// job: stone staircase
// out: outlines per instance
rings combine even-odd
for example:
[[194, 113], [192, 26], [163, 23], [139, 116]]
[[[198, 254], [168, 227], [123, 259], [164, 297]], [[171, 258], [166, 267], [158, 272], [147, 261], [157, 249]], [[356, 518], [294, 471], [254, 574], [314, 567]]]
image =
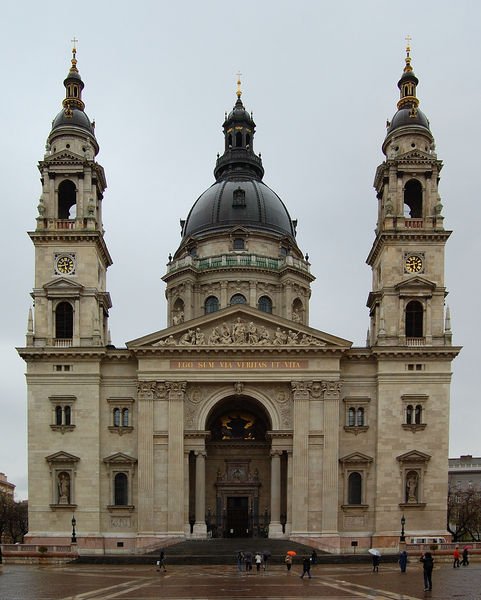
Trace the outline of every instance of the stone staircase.
[[[266, 551], [270, 552], [269, 564], [283, 564], [285, 556], [288, 550], [294, 550], [297, 554], [297, 560], [301, 560], [304, 555], [311, 555], [312, 548], [301, 544], [285, 540], [258, 538], [237, 538], [231, 539], [215, 538], [206, 540], [188, 540], [177, 543], [164, 548], [167, 565], [192, 565], [196, 564], [209, 565], [236, 565], [236, 559], [238, 551], [251, 552], [253, 556], [258, 550], [262, 553]], [[142, 555], [80, 555], [75, 562], [93, 564], [154, 564], [159, 555], [160, 544], [159, 548]], [[322, 555], [321, 551], [317, 550], [318, 556]]]

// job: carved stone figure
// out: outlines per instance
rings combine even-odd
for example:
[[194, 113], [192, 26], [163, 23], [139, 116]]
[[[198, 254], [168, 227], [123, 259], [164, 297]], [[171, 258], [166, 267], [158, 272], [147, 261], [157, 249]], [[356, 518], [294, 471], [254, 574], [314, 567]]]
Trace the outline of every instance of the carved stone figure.
[[177, 325], [184, 322], [184, 312], [182, 309], [178, 309], [173, 316], [173, 325]]
[[58, 504], [70, 504], [70, 478], [69, 474], [65, 472], [61, 472], [58, 476]]
[[234, 343], [240, 344], [244, 344], [246, 340], [246, 328], [240, 317], [238, 317], [233, 327], [233, 339]]
[[406, 487], [407, 503], [417, 503], [417, 498], [418, 476], [416, 472], [412, 471], [408, 475], [406, 481]]

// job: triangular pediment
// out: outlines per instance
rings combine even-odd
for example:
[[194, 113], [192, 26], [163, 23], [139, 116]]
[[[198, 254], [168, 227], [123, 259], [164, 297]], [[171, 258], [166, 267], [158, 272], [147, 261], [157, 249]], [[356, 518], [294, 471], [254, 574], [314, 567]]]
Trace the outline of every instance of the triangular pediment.
[[60, 277], [46, 283], [43, 287], [46, 289], [66, 288], [77, 289], [81, 289], [83, 286], [77, 282], [67, 278]]
[[76, 456], [69, 453], [63, 451], [59, 451], [46, 457], [46, 461], [50, 463], [72, 463], [77, 462], [81, 459]]
[[422, 452], [416, 450], [412, 450], [396, 457], [399, 462], [404, 463], [424, 463], [430, 460], [431, 456]]
[[416, 293], [432, 293], [436, 287], [435, 283], [423, 277], [417, 275], [400, 282], [393, 287], [400, 292]]
[[229, 230], [229, 234], [232, 236], [233, 235], [249, 235], [249, 233], [250, 233], [248, 229], [240, 225], [236, 225]]
[[70, 150], [65, 149], [49, 156], [46, 161], [49, 165], [70, 163], [74, 162], [81, 163], [84, 161], [84, 156], [75, 153]]
[[154, 347], [158, 348], [199, 346], [208, 347], [244, 347], [248, 346], [257, 347], [310, 347], [351, 348], [352, 342], [281, 317], [244, 305], [235, 305], [171, 327], [131, 341], [127, 343], [127, 348]]
[[431, 153], [422, 150], [418, 148], [414, 149], [398, 155], [396, 157], [398, 161], [423, 161], [434, 162], [437, 160], [436, 156]]
[[369, 464], [373, 462], [373, 458], [369, 456], [359, 452], [353, 452], [339, 459], [342, 464]]
[[103, 459], [103, 463], [104, 462], [110, 465], [125, 465], [127, 464], [132, 465], [137, 463], [137, 459], [130, 456], [121, 452], [117, 452]]

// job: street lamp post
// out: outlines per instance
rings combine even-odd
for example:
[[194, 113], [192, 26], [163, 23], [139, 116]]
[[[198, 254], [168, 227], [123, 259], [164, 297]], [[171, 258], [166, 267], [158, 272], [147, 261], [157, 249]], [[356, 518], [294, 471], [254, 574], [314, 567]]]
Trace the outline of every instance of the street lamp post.
[[76, 522], [75, 515], [73, 515], [71, 522], [72, 526], [72, 530], [71, 541], [72, 544], [76, 544], [77, 542], [75, 526], [76, 526]]
[[405, 535], [405, 530], [404, 528], [406, 521], [404, 514], [403, 514], [401, 518], [401, 531], [400, 542], [404, 542], [404, 544], [406, 540]]

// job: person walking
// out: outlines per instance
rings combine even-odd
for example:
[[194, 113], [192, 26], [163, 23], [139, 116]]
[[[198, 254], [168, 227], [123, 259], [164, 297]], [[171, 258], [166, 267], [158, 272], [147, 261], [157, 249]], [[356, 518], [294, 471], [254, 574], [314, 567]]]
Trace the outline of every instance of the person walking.
[[285, 562], [286, 566], [288, 572], [290, 572], [292, 565], [292, 556], [288, 554], [287, 554], [285, 558]]
[[408, 557], [406, 550], [404, 550], [400, 553], [399, 562], [401, 573], [405, 573], [406, 572]]
[[379, 572], [380, 556], [379, 554], [373, 554], [372, 559], [372, 563], [373, 567], [372, 572]]
[[270, 554], [268, 551], [264, 551], [263, 554], [263, 567], [264, 571], [267, 570], [267, 566], [268, 560], [270, 556]]
[[308, 577], [312, 579], [310, 572], [311, 564], [311, 560], [309, 556], [305, 556], [303, 560], [303, 570], [302, 574], [300, 577], [302, 580], [307, 572]]
[[453, 553], [453, 568], [459, 568], [460, 566], [460, 557], [459, 546], [456, 545], [456, 546]]
[[434, 560], [430, 552], [426, 552], [421, 556], [420, 560], [423, 564], [424, 591], [432, 591], [432, 573], [434, 565]]
[[311, 561], [312, 565], [318, 564], [317, 563], [317, 554], [315, 549], [313, 549], [311, 556]]
[[246, 572], [250, 572], [252, 569], [252, 553], [250, 552], [245, 552], [244, 556], [245, 558], [245, 568]]
[[158, 565], [157, 571], [161, 571], [162, 568], [164, 572], [166, 571], [165, 562], [165, 553], [163, 549], [161, 549], [159, 555], [159, 559], [157, 562], [157, 567]]
[[237, 565], [238, 571], [242, 571], [243, 567], [244, 559], [244, 555], [243, 551], [239, 551], [237, 554]]
[[255, 561], [257, 573], [258, 571], [259, 573], [262, 562], [262, 557], [260, 553], [258, 551], [255, 555], [254, 559]]
[[462, 557], [461, 565], [464, 566], [468, 566], [469, 564], [469, 553], [468, 548], [466, 545], [463, 550]]

